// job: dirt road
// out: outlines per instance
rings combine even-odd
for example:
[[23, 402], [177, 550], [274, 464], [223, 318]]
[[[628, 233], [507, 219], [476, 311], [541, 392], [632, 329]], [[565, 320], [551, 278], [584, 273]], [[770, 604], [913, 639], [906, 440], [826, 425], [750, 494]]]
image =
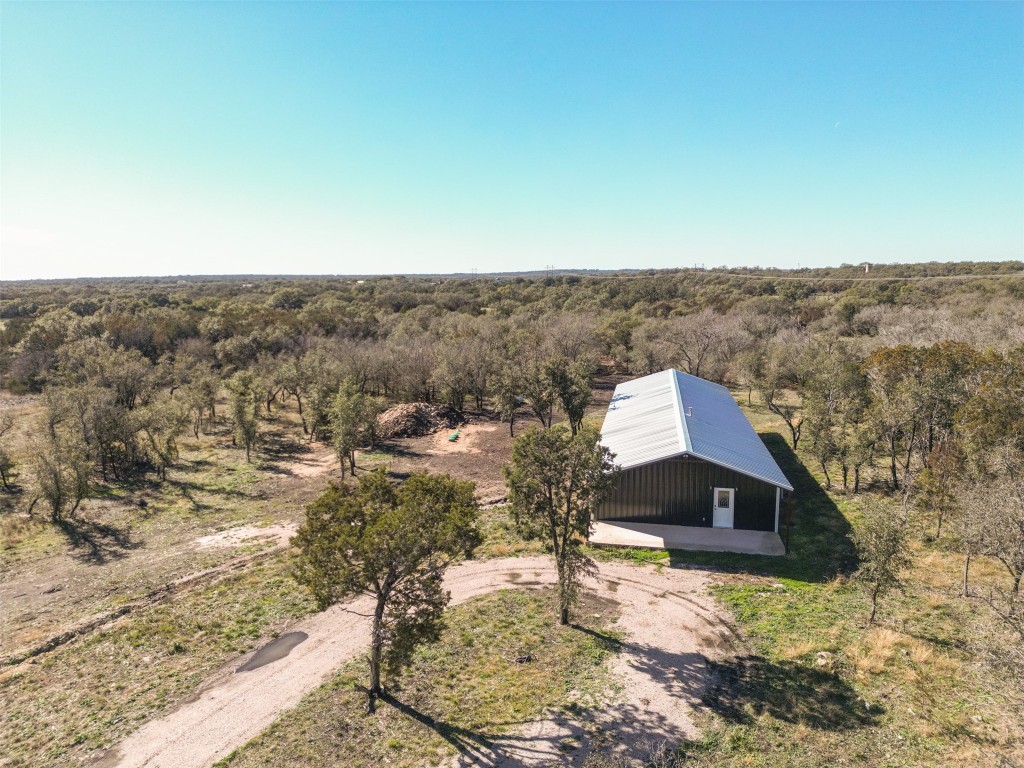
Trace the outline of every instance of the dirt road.
[[[622, 688], [620, 697], [601, 716], [601, 726], [628, 744], [641, 737], [676, 740], [692, 732], [691, 707], [703, 690], [706, 674], [704, 659], [718, 656], [733, 643], [729, 628], [721, 622], [705, 595], [705, 577], [700, 572], [602, 563], [599, 576], [588, 585], [621, 603], [617, 627], [627, 637], [613, 670]], [[235, 672], [249, 657], [242, 657], [208, 681], [195, 698], [161, 719], [149, 722], [99, 761], [101, 767], [206, 768], [260, 733], [337, 668], [366, 648], [369, 603], [365, 599], [324, 611], [291, 629], [308, 635], [283, 658], [247, 672]], [[577, 758], [557, 749], [564, 738], [580, 730], [579, 724], [551, 718], [524, 725], [520, 732], [498, 740], [485, 750], [459, 755], [456, 765], [531, 766], [555, 760], [570, 766]], [[553, 584], [556, 578], [549, 558], [536, 557], [467, 562], [450, 570], [445, 580], [454, 604], [503, 588], [526, 588]]]

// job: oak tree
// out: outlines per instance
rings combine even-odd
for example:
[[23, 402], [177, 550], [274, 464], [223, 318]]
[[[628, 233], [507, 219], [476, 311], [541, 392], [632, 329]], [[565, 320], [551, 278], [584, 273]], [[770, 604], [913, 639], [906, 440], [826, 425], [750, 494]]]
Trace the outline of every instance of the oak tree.
[[233, 429], [233, 436], [236, 442], [241, 442], [245, 449], [247, 462], [250, 461], [252, 449], [259, 439], [259, 429], [264, 390], [256, 376], [247, 371], [239, 371], [226, 383], [230, 396], [230, 406]]
[[347, 461], [353, 476], [356, 468], [355, 453], [358, 448], [373, 444], [374, 440], [378, 407], [375, 400], [362, 392], [351, 378], [347, 378], [343, 382], [333, 400], [329, 416], [332, 442], [339, 461], [342, 479], [345, 475], [345, 466]]
[[454, 560], [470, 555], [481, 539], [476, 527], [478, 510], [473, 483], [442, 475], [415, 473], [399, 485], [392, 483], [382, 469], [363, 475], [355, 485], [332, 484], [306, 509], [306, 518], [292, 542], [302, 551], [295, 562], [295, 578], [310, 589], [320, 608], [361, 596], [369, 596], [372, 608], [369, 660], [368, 710], [373, 713], [376, 699], [382, 695], [382, 672], [392, 676], [408, 661], [417, 644], [438, 639], [442, 626], [443, 612], [450, 599], [442, 584], [444, 572]]
[[594, 511], [613, 492], [617, 478], [610, 451], [599, 443], [599, 432], [591, 426], [583, 426], [574, 436], [562, 426], [549, 429], [531, 428], [515, 440], [510, 464], [503, 468], [509, 491], [509, 500], [517, 526], [526, 537], [544, 539], [551, 548], [558, 575], [560, 624], [568, 624], [570, 610], [577, 601], [584, 576], [593, 571], [593, 563], [585, 554], [583, 546], [590, 532]]

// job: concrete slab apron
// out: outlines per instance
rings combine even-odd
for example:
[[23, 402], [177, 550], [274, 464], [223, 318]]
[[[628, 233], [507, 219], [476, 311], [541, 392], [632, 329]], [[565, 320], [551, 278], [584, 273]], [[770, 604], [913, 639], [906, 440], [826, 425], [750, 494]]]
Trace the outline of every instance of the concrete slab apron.
[[617, 521], [600, 521], [595, 523], [590, 539], [590, 543], [632, 547], [730, 552], [779, 556], [785, 554], [785, 548], [779, 535], [773, 532], [752, 531], [738, 529], [710, 528]]

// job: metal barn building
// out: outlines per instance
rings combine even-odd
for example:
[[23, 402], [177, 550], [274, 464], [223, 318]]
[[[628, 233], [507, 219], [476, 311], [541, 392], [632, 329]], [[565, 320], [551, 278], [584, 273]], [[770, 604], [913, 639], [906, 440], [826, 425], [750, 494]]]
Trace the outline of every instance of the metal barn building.
[[[621, 470], [616, 492], [595, 514], [594, 542], [781, 554], [784, 549], [778, 534], [782, 493], [793, 488], [726, 387], [671, 369], [620, 384], [615, 390], [601, 432], [601, 441], [614, 455], [614, 462]], [[661, 540], [644, 541], [645, 536]]]

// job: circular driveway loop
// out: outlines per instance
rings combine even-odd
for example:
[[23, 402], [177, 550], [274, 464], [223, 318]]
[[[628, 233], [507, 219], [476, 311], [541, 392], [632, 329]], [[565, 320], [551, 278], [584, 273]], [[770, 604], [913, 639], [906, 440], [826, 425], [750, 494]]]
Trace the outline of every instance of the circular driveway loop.
[[[694, 732], [690, 711], [702, 692], [706, 678], [705, 658], [716, 658], [733, 645], [732, 632], [719, 616], [705, 592], [706, 576], [699, 571], [601, 562], [598, 575], [587, 586], [619, 602], [621, 614], [614, 628], [624, 633], [622, 652], [615, 657], [611, 671], [622, 691], [599, 716], [601, 728], [634, 749], [642, 739], [675, 741]], [[309, 617], [281, 639], [260, 650], [234, 673], [229, 666], [206, 682], [196, 697], [160, 719], [149, 722], [98, 761], [106, 768], [206, 768], [255, 737], [341, 665], [366, 649], [369, 630], [370, 600], [363, 598]], [[567, 755], [557, 748], [566, 737], [582, 737], [580, 725], [554, 716], [523, 724], [519, 731], [484, 747], [471, 744], [452, 763], [459, 766], [530, 766], [557, 762], [568, 765], [578, 762], [581, 754]], [[550, 585], [557, 581], [550, 557], [534, 557], [465, 562], [448, 570], [445, 581], [454, 605], [498, 589]], [[267, 661], [258, 657], [263, 652], [277, 656]]]

